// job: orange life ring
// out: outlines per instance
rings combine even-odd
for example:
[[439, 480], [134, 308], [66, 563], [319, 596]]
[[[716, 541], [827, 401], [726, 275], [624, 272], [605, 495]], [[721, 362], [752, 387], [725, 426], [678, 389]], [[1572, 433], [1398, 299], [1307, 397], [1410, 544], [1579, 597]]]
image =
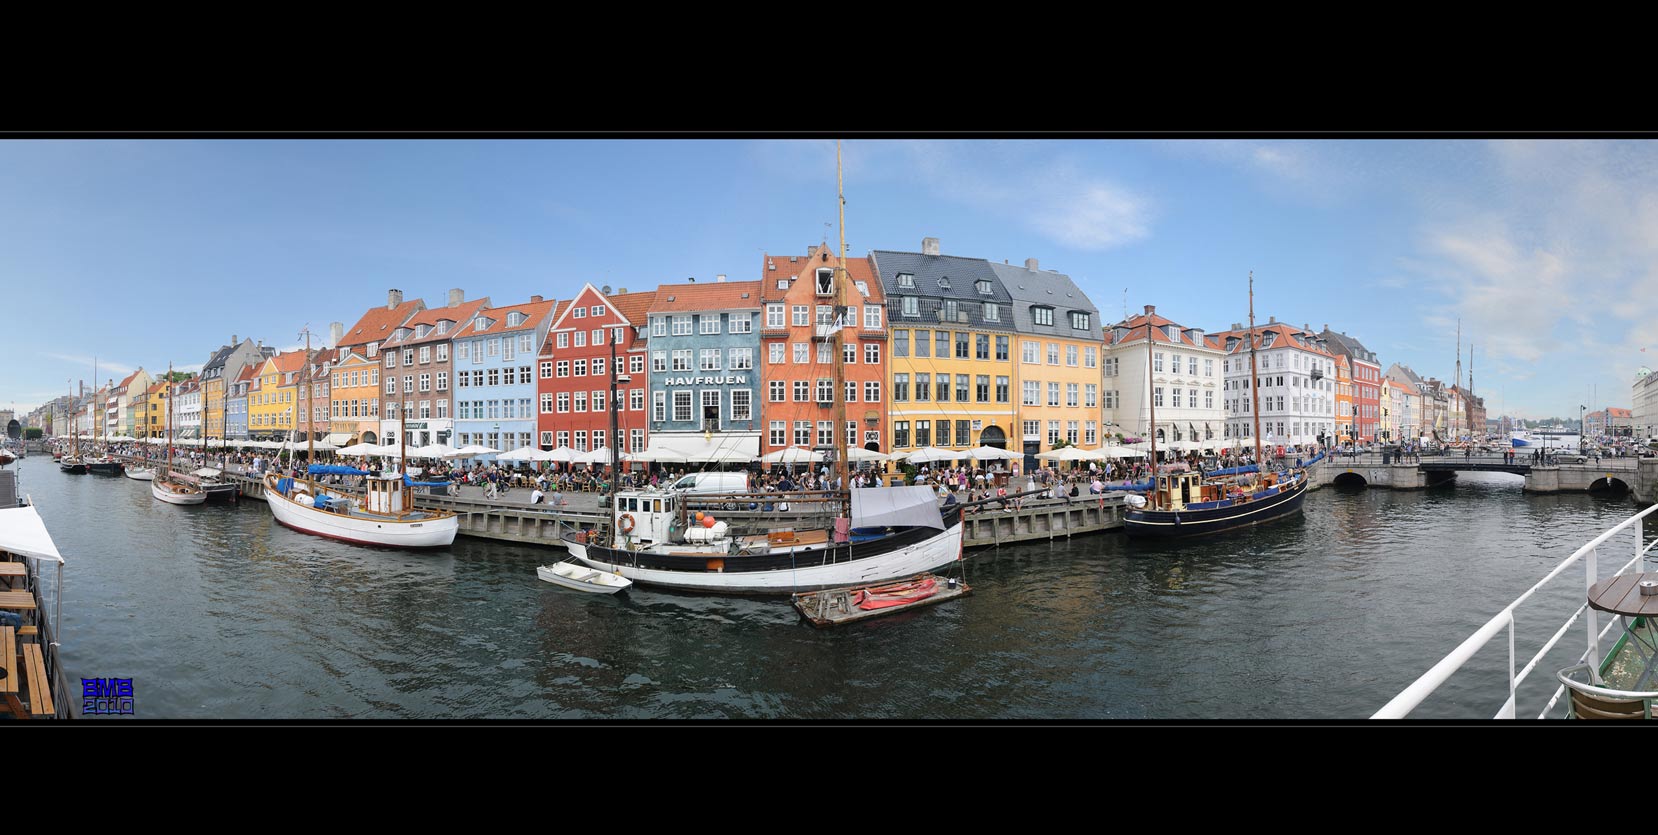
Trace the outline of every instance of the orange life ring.
[[636, 522], [633, 515], [624, 513], [620, 518], [620, 529], [623, 534], [629, 534], [636, 528]]

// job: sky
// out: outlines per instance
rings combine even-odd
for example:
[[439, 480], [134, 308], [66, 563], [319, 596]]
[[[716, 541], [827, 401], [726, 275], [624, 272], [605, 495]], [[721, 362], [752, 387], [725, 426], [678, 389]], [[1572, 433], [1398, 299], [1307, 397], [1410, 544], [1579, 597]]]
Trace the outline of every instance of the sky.
[[[1464, 380], [1472, 344], [1474, 384], [1492, 416], [1575, 416], [1579, 405], [1628, 407], [1634, 375], [1658, 360], [1658, 142], [1595, 140], [941, 140], [851, 140], [844, 144], [848, 252], [920, 251], [922, 237], [938, 237], [944, 254], [1022, 263], [1029, 257], [1076, 280], [1110, 323], [1149, 304], [1180, 324], [1216, 331], [1247, 320], [1247, 277], [1254, 272], [1256, 316], [1357, 336], [1386, 365], [1400, 361], [1424, 376], [1453, 377], [1460, 318]], [[665, 282], [757, 279], [763, 253], [789, 255], [836, 236], [835, 144], [831, 139], [671, 140], [618, 140], [141, 140], [0, 140], [0, 282], [12, 310], [0, 335], [9, 361], [0, 366], [0, 407], [25, 411], [70, 389], [70, 380], [118, 379], [137, 368], [194, 370], [234, 334], [289, 349], [307, 327], [325, 340], [333, 320], [349, 326], [394, 288], [437, 307], [451, 287], [504, 306], [539, 295], [567, 300], [587, 282], [644, 291]]]

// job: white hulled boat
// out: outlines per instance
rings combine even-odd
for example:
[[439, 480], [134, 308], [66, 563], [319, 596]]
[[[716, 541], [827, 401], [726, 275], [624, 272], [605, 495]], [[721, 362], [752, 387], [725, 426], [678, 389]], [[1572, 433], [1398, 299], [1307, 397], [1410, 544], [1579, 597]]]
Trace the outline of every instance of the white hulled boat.
[[[387, 477], [365, 476], [366, 495], [361, 497], [326, 487], [311, 480], [286, 477], [271, 473], [264, 478], [265, 497], [278, 523], [304, 533], [360, 544], [402, 548], [431, 548], [451, 546], [458, 531], [458, 519], [452, 512], [412, 509], [402, 475]], [[349, 468], [311, 467], [311, 474], [328, 474]], [[350, 470], [353, 475], [364, 475], [360, 471]]]

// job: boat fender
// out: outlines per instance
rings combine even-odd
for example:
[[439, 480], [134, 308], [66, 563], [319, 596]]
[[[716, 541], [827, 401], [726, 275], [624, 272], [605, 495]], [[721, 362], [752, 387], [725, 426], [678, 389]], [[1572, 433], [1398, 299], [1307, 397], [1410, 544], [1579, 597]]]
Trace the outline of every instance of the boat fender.
[[620, 518], [620, 529], [623, 534], [629, 534], [636, 528], [636, 521], [634, 515], [627, 513], [623, 513]]

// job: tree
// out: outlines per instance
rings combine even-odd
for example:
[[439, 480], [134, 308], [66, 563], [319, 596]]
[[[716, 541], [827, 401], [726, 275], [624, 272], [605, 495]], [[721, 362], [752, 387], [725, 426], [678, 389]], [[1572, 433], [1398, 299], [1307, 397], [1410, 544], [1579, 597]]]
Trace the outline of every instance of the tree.
[[25, 435], [25, 440], [36, 440], [42, 438], [44, 434], [44, 430], [39, 427], [28, 427], [24, 429]]

